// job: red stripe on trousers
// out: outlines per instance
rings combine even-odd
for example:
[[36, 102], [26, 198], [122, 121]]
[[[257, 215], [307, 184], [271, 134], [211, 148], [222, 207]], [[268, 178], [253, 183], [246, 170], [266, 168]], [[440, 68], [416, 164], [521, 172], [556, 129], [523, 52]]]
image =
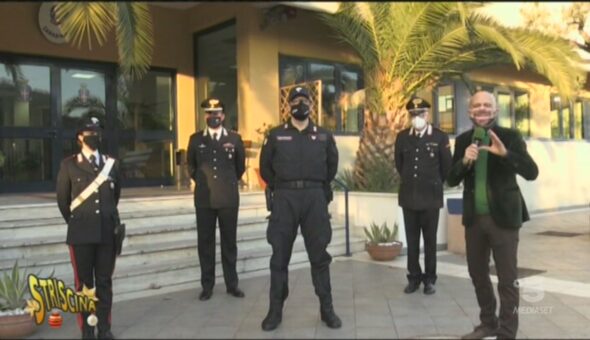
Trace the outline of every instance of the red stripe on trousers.
[[[80, 283], [78, 275], [76, 259], [75, 258], [74, 250], [72, 245], [69, 245], [69, 249], [71, 262], [73, 267], [74, 274], [74, 278], [76, 291], [80, 291], [81, 287], [80, 288]], [[77, 322], [80, 329], [82, 329], [83, 325], [83, 318], [81, 313], [78, 313], [77, 318]]]

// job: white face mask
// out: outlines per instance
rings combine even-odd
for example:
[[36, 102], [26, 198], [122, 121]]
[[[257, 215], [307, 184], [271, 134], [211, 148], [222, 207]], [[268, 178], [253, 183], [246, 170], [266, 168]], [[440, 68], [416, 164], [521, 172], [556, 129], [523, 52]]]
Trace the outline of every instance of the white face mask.
[[414, 129], [418, 130], [419, 131], [423, 130], [426, 126], [427, 122], [423, 117], [419, 116], [414, 116], [416, 117], [413, 117], [411, 122]]

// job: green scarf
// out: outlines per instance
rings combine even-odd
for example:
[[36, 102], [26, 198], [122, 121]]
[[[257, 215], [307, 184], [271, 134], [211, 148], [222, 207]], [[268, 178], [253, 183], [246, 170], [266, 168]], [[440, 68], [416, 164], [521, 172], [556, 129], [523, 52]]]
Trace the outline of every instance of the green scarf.
[[[489, 154], [487, 150], [481, 150], [480, 148], [478, 157], [475, 164], [475, 210], [476, 214], [489, 214], [489, 207], [487, 193], [487, 172], [488, 156]], [[489, 145], [490, 138], [486, 132], [482, 141], [482, 145]]]

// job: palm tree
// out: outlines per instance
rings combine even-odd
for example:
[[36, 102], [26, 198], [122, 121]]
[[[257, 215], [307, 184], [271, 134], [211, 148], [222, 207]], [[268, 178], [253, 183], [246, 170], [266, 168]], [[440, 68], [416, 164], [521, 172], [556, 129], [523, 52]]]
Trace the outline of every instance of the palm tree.
[[322, 19], [333, 28], [340, 39], [351, 46], [360, 56], [365, 75], [366, 97], [365, 127], [361, 137], [354, 168], [354, 180], [363, 188], [367, 182], [366, 172], [384, 162], [394, 164], [394, 144], [397, 133], [407, 125], [407, 113], [403, 107], [417, 90], [436, 85], [442, 77], [463, 76], [466, 71], [486, 66], [507, 63], [515, 65], [517, 69], [528, 68], [544, 76], [566, 97], [572, 96], [583, 76], [573, 62], [579, 62], [579, 56], [565, 40], [522, 28], [514, 29], [503, 27], [487, 16], [477, 13], [476, 8], [482, 6], [473, 3], [407, 2], [343, 3], [336, 14], [321, 14]]
[[55, 10], [56, 18], [66, 39], [79, 48], [83, 40], [87, 38], [89, 49], [92, 49], [92, 36], [100, 46], [106, 41], [111, 29], [115, 26], [115, 31], [120, 65], [123, 72], [134, 78], [139, 78], [145, 74], [150, 67], [153, 48], [153, 29], [148, 4], [139, 2], [61, 2], [56, 5]]

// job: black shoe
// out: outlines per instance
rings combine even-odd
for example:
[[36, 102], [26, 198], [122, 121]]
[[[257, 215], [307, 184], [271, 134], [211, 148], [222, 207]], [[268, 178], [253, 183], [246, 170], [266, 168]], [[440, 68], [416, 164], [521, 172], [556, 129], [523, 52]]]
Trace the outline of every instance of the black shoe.
[[494, 327], [482, 324], [481, 324], [477, 326], [476, 326], [473, 331], [462, 336], [461, 339], [482, 339], [486, 337], [496, 336], [498, 330], [497, 326]]
[[404, 290], [404, 293], [409, 294], [414, 292], [419, 289], [420, 283], [421, 282], [418, 282], [410, 281]]
[[204, 301], [208, 300], [211, 298], [212, 294], [212, 289], [203, 289], [199, 296], [199, 300]]
[[103, 339], [110, 340], [115, 339], [113, 335], [110, 330], [108, 330], [103, 332], [99, 331], [98, 334], [98, 339]]
[[82, 339], [96, 339], [95, 332], [94, 333], [95, 328], [93, 327], [83, 327], [82, 334]]
[[331, 309], [321, 311], [321, 320], [326, 323], [326, 324], [329, 328], [336, 329], [341, 327], [342, 325], [341, 319], [336, 315], [332, 307]]
[[430, 283], [425, 283], [423, 292], [427, 295], [431, 295], [435, 293], [436, 291], [434, 284]]
[[243, 291], [236, 287], [236, 288], [229, 289], [228, 288], [227, 293], [235, 297], [239, 298], [243, 298], [245, 295]]
[[261, 326], [264, 331], [270, 331], [275, 329], [278, 327], [282, 320], [282, 310], [275, 310], [271, 308], [262, 323]]

